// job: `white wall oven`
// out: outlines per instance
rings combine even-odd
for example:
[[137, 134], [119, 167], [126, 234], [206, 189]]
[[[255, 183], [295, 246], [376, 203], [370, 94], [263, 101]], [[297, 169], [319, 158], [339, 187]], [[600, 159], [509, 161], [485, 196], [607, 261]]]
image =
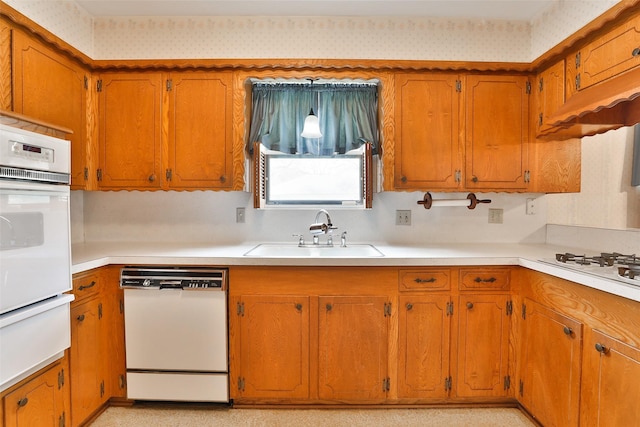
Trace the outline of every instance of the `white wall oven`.
[[70, 150], [68, 141], [0, 124], [0, 387], [1, 391], [62, 356], [64, 350], [70, 346], [70, 328], [69, 305], [74, 296], [62, 294], [71, 289], [70, 220], [69, 214]]

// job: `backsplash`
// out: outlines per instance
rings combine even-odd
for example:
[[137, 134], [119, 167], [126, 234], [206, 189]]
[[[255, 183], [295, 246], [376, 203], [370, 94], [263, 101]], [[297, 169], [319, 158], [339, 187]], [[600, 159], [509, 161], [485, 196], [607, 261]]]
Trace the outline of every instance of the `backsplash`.
[[[226, 244], [248, 241], [296, 241], [292, 234], [303, 233], [310, 237], [308, 230], [318, 210], [256, 210], [252, 208], [252, 198], [249, 193], [200, 191], [192, 192], [85, 192], [73, 191], [72, 206], [82, 210], [82, 218], [72, 215], [73, 242], [90, 241], [187, 241]], [[416, 202], [422, 199], [424, 193], [386, 192], [374, 194], [372, 210], [328, 209], [338, 233], [347, 230], [349, 242], [381, 242], [403, 244], [421, 244], [467, 242], [520, 242], [543, 243], [545, 238], [546, 208], [543, 197], [536, 202], [537, 215], [525, 215], [525, 199], [539, 195], [498, 193], [476, 194], [480, 198], [492, 199], [492, 204], [481, 204], [473, 210], [462, 207], [436, 207], [426, 210]], [[395, 209], [412, 210], [411, 226], [395, 225]], [[504, 224], [488, 224], [488, 208], [503, 209]], [[235, 223], [235, 207], [246, 207], [246, 223]], [[467, 193], [433, 193], [434, 199], [447, 198], [465, 198]]]

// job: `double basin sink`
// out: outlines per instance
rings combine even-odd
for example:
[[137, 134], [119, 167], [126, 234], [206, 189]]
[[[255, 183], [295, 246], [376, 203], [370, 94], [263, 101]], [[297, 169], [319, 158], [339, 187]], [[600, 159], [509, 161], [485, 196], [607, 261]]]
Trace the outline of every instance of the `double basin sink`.
[[302, 245], [282, 243], [268, 243], [264, 244], [260, 244], [245, 253], [244, 256], [253, 257], [273, 257], [290, 258], [295, 257], [302, 258], [311, 257], [334, 258], [355, 258], [382, 257], [385, 255], [371, 244], [348, 244], [347, 246], [309, 245]]

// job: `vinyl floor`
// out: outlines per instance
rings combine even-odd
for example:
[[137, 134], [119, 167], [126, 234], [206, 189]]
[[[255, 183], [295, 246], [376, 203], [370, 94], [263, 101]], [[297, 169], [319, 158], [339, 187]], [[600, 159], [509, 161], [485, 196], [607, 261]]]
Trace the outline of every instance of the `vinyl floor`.
[[207, 427], [211, 426], [292, 427], [322, 426], [341, 427], [384, 427], [388, 426], [417, 427], [443, 426], [450, 427], [529, 427], [536, 426], [520, 410], [513, 408], [485, 408], [463, 409], [458, 408], [398, 409], [263, 409], [227, 408], [196, 408], [165, 406], [134, 405], [133, 407], [110, 407], [92, 423], [90, 427]]

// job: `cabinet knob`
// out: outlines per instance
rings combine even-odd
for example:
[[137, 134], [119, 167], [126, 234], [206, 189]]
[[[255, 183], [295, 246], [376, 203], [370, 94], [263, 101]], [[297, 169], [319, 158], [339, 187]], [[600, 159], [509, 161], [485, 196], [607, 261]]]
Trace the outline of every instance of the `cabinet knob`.
[[82, 315], [77, 316], [77, 320], [81, 322], [85, 319], [85, 315], [84, 314], [80, 314]]
[[466, 306], [467, 306], [468, 309], [472, 309], [474, 306], [475, 305], [471, 302], [467, 302]]
[[298, 303], [295, 306], [296, 310], [300, 312], [302, 311], [302, 304]]
[[332, 304], [328, 303], [327, 305], [326, 303], [326, 309], [327, 311], [331, 311], [332, 309]]
[[406, 309], [409, 311], [410, 310], [412, 310], [413, 306], [411, 303], [407, 303], [406, 305]]
[[23, 407], [27, 405], [28, 401], [28, 398], [26, 397], [22, 398], [21, 398], [17, 403], [19, 407]]
[[595, 346], [596, 351], [597, 351], [602, 354], [606, 354], [608, 352], [608, 348], [600, 343], [596, 343]]
[[567, 336], [571, 336], [573, 334], [573, 330], [569, 327], [567, 326], [565, 326], [563, 327], [563, 331]]
[[635, 57], [640, 56], [640, 47], [635, 48], [632, 52], [632, 56]]
[[477, 177], [475, 176], [473, 176], [472, 179], [473, 182], [476, 183], [479, 181]]
[[155, 174], [153, 174], [149, 176], [148, 179], [149, 182], [154, 182], [155, 180]]
[[224, 175], [220, 177], [220, 181], [221, 183], [225, 183], [226, 181], [226, 175], [225, 177]]

